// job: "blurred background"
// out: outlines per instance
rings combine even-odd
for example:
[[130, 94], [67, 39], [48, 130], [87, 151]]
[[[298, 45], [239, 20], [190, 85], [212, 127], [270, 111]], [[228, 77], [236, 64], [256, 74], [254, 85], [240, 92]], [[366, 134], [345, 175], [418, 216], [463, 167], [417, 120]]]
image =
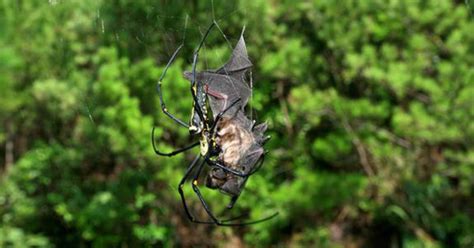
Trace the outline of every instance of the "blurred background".
[[[474, 243], [474, 5], [472, 1], [344, 0], [284, 1], [246, 0], [242, 1], [72, 0], [26, 1], [4, 0], [0, 5], [0, 247], [325, 247], [472, 247]], [[248, 51], [253, 63], [253, 93], [248, 112], [260, 122], [267, 121], [272, 138], [266, 146], [269, 153], [262, 169], [251, 177], [234, 210], [224, 210], [229, 198], [212, 190], [202, 190], [212, 209], [222, 217], [242, 215], [248, 220], [261, 218], [278, 211], [279, 217], [257, 225], [229, 228], [192, 224], [185, 216], [177, 190], [178, 183], [191, 160], [199, 151], [195, 149], [171, 158], [155, 156], [151, 147], [150, 134], [152, 126], [157, 126], [156, 140], [160, 149], [169, 150], [186, 145], [194, 140], [185, 128], [179, 127], [161, 112], [155, 88], [158, 78], [175, 49], [184, 42], [184, 47], [163, 81], [164, 97], [170, 111], [186, 121], [192, 112], [189, 84], [181, 74], [191, 68], [193, 51], [213, 19], [218, 22], [225, 35], [214, 29], [202, 50], [198, 70], [216, 68], [226, 61], [244, 26]], [[187, 183], [185, 193], [193, 212], [202, 219], [208, 217]]]

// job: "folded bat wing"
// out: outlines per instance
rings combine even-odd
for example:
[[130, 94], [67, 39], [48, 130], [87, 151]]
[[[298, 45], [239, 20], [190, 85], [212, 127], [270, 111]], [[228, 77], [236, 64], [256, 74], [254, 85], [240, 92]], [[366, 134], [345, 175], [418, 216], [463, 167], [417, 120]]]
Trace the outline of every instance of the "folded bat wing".
[[[231, 57], [228, 62], [218, 69], [200, 72], [196, 72], [196, 80], [202, 87], [206, 87], [208, 94], [209, 103], [214, 116], [225, 109], [238, 99], [242, 99], [224, 114], [232, 117], [237, 112], [245, 107], [252, 92], [250, 87], [246, 80], [246, 73], [251, 69], [252, 65], [248, 57], [247, 50], [243, 36], [242, 34], [232, 53]], [[193, 77], [193, 73], [188, 71], [184, 73], [185, 78], [192, 81]]]
[[245, 72], [253, 66], [253, 65], [249, 59], [244, 38], [242, 34], [239, 40], [232, 53], [231, 57], [228, 62], [216, 71], [217, 73], [237, 77], [243, 77]]

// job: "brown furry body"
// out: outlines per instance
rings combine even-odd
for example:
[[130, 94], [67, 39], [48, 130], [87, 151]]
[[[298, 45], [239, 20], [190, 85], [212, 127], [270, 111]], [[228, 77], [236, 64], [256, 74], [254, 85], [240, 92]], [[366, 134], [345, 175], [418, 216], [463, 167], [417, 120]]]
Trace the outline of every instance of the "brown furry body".
[[228, 118], [223, 118], [219, 123], [217, 128], [217, 132], [216, 143], [220, 147], [222, 151], [219, 155], [219, 159], [226, 165], [231, 168], [237, 170], [241, 170], [241, 169], [238, 163], [241, 157], [251, 146], [255, 141], [253, 133], [241, 127], [237, 122], [232, 119]]
[[[217, 158], [218, 162], [224, 166], [240, 173], [248, 173], [255, 165], [257, 161], [263, 154], [263, 148], [260, 146], [256, 146], [258, 138], [255, 134], [249, 127], [245, 128], [245, 126], [235, 118], [224, 117], [217, 125], [217, 129], [215, 139], [215, 144], [219, 149], [220, 151]], [[208, 175], [206, 185], [211, 188], [218, 188], [223, 192], [235, 196], [239, 195], [246, 178], [225, 171], [219, 168], [213, 168]]]

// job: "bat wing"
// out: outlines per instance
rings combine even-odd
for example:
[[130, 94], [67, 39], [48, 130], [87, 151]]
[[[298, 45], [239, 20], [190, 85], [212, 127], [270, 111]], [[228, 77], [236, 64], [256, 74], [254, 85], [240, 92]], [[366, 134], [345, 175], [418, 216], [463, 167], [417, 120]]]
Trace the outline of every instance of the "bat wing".
[[[238, 99], [242, 100], [226, 111], [225, 115], [229, 116], [233, 116], [239, 109], [243, 109], [247, 102], [251, 94], [251, 88], [244, 82], [242, 82], [233, 77], [212, 72], [196, 72], [196, 79], [202, 83], [206, 89], [211, 109], [213, 113], [214, 117], [233, 103]], [[185, 76], [188, 80], [192, 80], [192, 72], [185, 72]]]
[[[240, 107], [241, 110], [246, 106], [248, 99], [252, 93], [249, 85], [246, 80], [246, 74], [253, 66], [248, 56], [246, 45], [242, 32], [238, 42], [235, 47], [230, 58], [225, 65], [213, 72], [223, 76], [214, 76], [215, 80], [211, 80], [209, 84], [209, 89], [219, 92], [229, 96], [226, 103], [231, 104], [240, 97], [241, 101], [236, 105], [236, 109]], [[222, 107], [222, 103], [212, 103], [214, 102], [223, 100], [210, 96], [211, 105], [221, 105], [215, 107]], [[235, 114], [235, 111], [230, 110], [225, 114], [231, 115]], [[217, 108], [213, 112], [221, 110], [223, 108]]]
[[232, 53], [231, 57], [228, 62], [216, 71], [216, 73], [232, 76], [240, 79], [240, 78], [244, 77], [245, 72], [247, 72], [253, 65], [249, 59], [244, 38], [242, 34], [239, 40]]
[[[213, 113], [214, 117], [233, 103], [240, 98], [240, 102], [239, 102], [225, 113], [225, 115], [232, 116], [236, 114], [239, 109], [244, 109], [252, 92], [250, 87], [246, 80], [246, 74], [251, 68], [253, 66], [248, 56], [243, 33], [235, 47], [229, 60], [223, 66], [216, 70], [212, 70], [200, 72], [196, 72], [196, 80], [200, 82], [206, 89], [211, 109]], [[184, 73], [185, 78], [191, 81], [193, 76], [190, 71]]]

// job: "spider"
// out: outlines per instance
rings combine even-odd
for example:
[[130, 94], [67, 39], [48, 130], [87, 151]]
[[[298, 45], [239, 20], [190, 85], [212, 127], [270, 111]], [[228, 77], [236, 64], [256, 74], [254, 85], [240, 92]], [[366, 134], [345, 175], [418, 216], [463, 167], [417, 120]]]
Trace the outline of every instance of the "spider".
[[[237, 226], [254, 224], [269, 220], [279, 213], [275, 213], [265, 218], [252, 221], [242, 222], [235, 222], [236, 218], [220, 220], [213, 213], [203, 197], [198, 186], [198, 179], [206, 163], [210, 168], [206, 180], [206, 187], [217, 190], [230, 196], [231, 200], [227, 206], [228, 210], [233, 207], [240, 195], [249, 177], [261, 168], [264, 161], [265, 152], [262, 145], [270, 138], [263, 135], [268, 126], [264, 123], [257, 125], [245, 116], [243, 109], [251, 93], [251, 89], [245, 81], [246, 74], [252, 65], [248, 58], [245, 43], [243, 39], [244, 27], [239, 41], [235, 48], [229, 61], [219, 69], [200, 72], [196, 71], [200, 50], [212, 29], [216, 27], [222, 32], [217, 23], [213, 21], [204, 34], [193, 55], [192, 71], [183, 74], [189, 80], [193, 104], [191, 119], [189, 124], [172, 115], [167, 109], [163, 99], [161, 85], [168, 69], [175, 59], [183, 45], [182, 43], [172, 55], [158, 81], [157, 88], [162, 112], [178, 124], [188, 129], [191, 135], [200, 137], [198, 141], [187, 146], [168, 153], [159, 151], [156, 147], [154, 139], [154, 126], [151, 134], [152, 144], [155, 154], [162, 156], [173, 156], [198, 146], [200, 147], [200, 152], [190, 164], [179, 184], [178, 189], [186, 215], [191, 222], [203, 224], [213, 224], [221, 226]], [[192, 178], [191, 185], [211, 221], [199, 220], [192, 215], [188, 207], [183, 191], [184, 184], [191, 176], [191, 171], [197, 171]], [[208, 112], [206, 106], [210, 106], [212, 114]]]

